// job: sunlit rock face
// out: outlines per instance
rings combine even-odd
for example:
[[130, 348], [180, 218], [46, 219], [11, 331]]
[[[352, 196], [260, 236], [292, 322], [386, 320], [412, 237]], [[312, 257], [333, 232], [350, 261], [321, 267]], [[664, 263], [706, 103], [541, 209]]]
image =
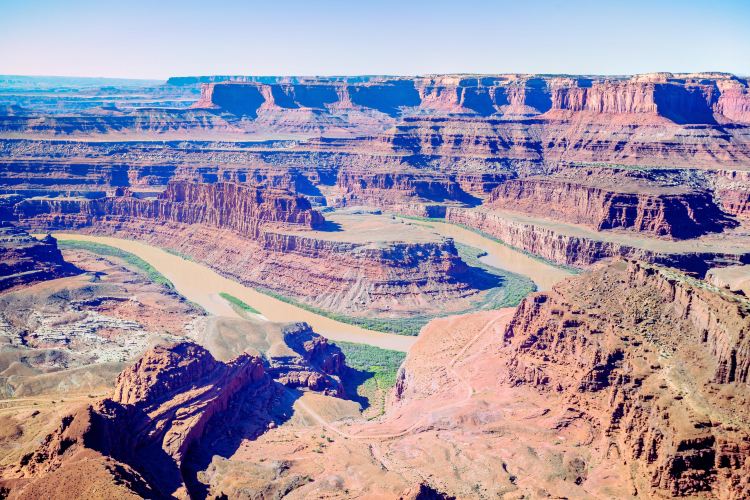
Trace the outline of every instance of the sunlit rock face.
[[[747, 333], [750, 325], [746, 298], [712, 287], [671, 270], [635, 262], [621, 262], [557, 286], [551, 292], [532, 295], [521, 304], [504, 332], [504, 339], [512, 354], [508, 362], [507, 381], [512, 384], [565, 395], [600, 421], [605, 434], [622, 458], [640, 471], [641, 486], [652, 494], [681, 496], [691, 494], [740, 499], [748, 494], [748, 434], [746, 405], [737, 406], [733, 400], [747, 401], [748, 363]], [[709, 414], [698, 400], [710, 400], [712, 410]]]

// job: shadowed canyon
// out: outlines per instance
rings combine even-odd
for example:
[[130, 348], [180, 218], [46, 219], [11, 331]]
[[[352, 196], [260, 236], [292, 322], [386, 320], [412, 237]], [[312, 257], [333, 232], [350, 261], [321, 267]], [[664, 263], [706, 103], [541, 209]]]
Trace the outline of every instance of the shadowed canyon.
[[519, 499], [524, 498], [749, 498], [750, 492], [750, 88], [745, 78], [727, 73], [663, 73], [623, 76], [525, 74], [319, 77], [181, 76], [162, 81], [1, 76], [0, 90], [0, 498], [245, 498]]

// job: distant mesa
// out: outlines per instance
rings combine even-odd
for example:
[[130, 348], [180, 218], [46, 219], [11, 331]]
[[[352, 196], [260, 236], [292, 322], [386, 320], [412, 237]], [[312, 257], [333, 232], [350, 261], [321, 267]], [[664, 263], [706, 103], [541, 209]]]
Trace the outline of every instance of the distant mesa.
[[[259, 107], [304, 108], [326, 109], [332, 115], [342, 108], [351, 107], [376, 110], [391, 116], [407, 116], [415, 114], [454, 113], [490, 117], [533, 116], [568, 117], [570, 113], [594, 115], [643, 115], [637, 121], [660, 118], [679, 124], [714, 124], [725, 121], [750, 123], [750, 98], [746, 82], [728, 74], [660, 74], [650, 76], [642, 75], [629, 78], [505, 75], [475, 77], [459, 75], [391, 78], [375, 77], [351, 78], [195, 77], [185, 82], [203, 83], [202, 96], [195, 108], [218, 108], [236, 114], [254, 117]], [[309, 99], [313, 90], [319, 99]], [[177, 78], [169, 82], [183, 82]]]

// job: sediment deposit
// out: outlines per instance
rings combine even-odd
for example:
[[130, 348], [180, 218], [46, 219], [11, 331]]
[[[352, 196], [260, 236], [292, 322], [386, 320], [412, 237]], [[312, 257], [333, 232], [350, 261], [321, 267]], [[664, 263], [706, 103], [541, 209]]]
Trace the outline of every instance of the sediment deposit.
[[178, 339], [187, 336], [203, 313], [167, 286], [154, 283], [140, 271], [117, 258], [98, 256], [86, 251], [65, 249], [65, 260], [78, 270], [75, 276], [67, 277], [49, 276], [43, 281], [24, 285], [4, 292], [0, 297], [0, 393], [3, 397], [27, 398], [48, 395], [53, 399], [61, 394], [87, 391], [92, 394], [110, 386], [124, 364], [139, 356], [158, 339]]

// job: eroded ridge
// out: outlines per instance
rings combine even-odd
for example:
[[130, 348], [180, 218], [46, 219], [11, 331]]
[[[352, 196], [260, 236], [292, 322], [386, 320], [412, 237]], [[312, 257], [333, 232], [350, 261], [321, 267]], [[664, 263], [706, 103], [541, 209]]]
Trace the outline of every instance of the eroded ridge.
[[287, 415], [282, 403], [288, 397], [283, 387], [308, 387], [332, 394], [342, 394], [340, 384], [331, 386], [321, 381], [338, 373], [343, 365], [343, 355], [334, 351], [306, 328], [298, 327], [286, 331], [291, 349], [300, 351], [298, 364], [286, 365], [274, 362], [269, 371], [262, 357], [250, 354], [242, 354], [227, 362], [217, 361], [207, 350], [195, 343], [184, 341], [153, 347], [120, 374], [110, 397], [86, 406], [63, 418], [59, 427], [45, 438], [37, 450], [23, 457], [17, 467], [4, 475], [5, 483], [11, 487], [12, 498], [47, 495], [53, 498], [91, 494], [102, 489], [119, 496], [178, 497], [201, 495], [202, 486], [195, 475], [215, 453], [227, 453], [238, 439], [253, 439]]
[[503, 335], [509, 352], [507, 383], [559, 395], [600, 421], [603, 443], [633, 467], [633, 480], [638, 490], [669, 495], [705, 494], [728, 498], [742, 498], [748, 495], [748, 426], [747, 401], [749, 304], [743, 296], [721, 290], [668, 269], [635, 262], [621, 262], [582, 278], [563, 283], [550, 292], [535, 294], [523, 302]]

